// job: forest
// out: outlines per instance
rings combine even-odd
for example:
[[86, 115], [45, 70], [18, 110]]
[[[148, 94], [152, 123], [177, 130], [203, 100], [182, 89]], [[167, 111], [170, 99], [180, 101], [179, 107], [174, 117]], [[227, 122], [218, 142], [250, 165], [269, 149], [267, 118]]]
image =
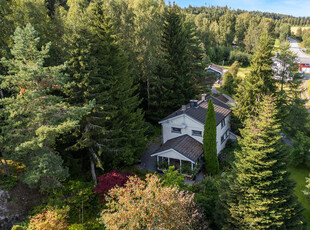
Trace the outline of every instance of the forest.
[[[295, 62], [296, 57], [289, 49], [288, 36], [301, 41], [305, 48], [310, 48], [310, 31], [301, 29], [310, 25], [310, 18], [254, 11], [235, 10], [227, 7], [190, 7], [182, 9], [175, 4], [157, 0], [0, 0], [0, 229], [24, 230], [33, 229], [197, 229], [309, 229], [310, 223], [310, 115], [305, 100], [301, 98], [303, 81]], [[199, 99], [202, 94], [212, 95], [212, 86], [217, 77], [204, 71], [212, 62], [226, 69], [220, 91], [233, 98], [231, 129], [238, 137], [238, 142], [228, 142], [218, 157], [212, 135], [204, 134], [205, 167], [201, 170], [206, 174], [200, 183], [184, 183], [185, 176], [172, 166], [160, 172], [140, 170], [141, 158], [150, 145], [160, 139], [161, 131], [159, 121], [193, 99]], [[14, 215], [4, 217], [2, 205], [12, 202], [17, 206]], [[206, 124], [215, 124], [213, 104], [209, 101]], [[279, 79], [274, 80], [273, 59], [276, 55], [283, 68], [276, 69]], [[290, 31], [293, 26], [300, 28], [295, 34]], [[294, 178], [300, 171], [303, 177]]]

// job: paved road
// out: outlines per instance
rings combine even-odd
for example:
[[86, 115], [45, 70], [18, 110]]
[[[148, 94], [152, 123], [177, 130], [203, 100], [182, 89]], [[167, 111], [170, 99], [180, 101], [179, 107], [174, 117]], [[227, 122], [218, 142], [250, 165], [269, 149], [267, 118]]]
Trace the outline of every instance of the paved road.
[[298, 45], [298, 43], [295, 39], [289, 38], [288, 39], [290, 42], [290, 51], [297, 55], [298, 58], [310, 58], [310, 55], [307, 54], [302, 51], [301, 50]]

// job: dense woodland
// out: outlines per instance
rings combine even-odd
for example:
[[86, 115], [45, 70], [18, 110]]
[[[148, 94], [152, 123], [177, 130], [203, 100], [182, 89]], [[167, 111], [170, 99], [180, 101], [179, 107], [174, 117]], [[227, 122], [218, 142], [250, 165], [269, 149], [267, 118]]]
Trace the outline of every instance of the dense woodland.
[[[18, 229], [262, 229], [306, 229], [304, 209], [294, 194], [295, 183], [290, 179], [287, 167], [306, 167], [309, 172], [310, 116], [300, 95], [301, 76], [296, 74], [295, 57], [288, 49], [287, 39], [291, 34], [291, 25], [304, 26], [310, 24], [310, 18], [299, 18], [279, 14], [233, 10], [226, 7], [190, 7], [183, 9], [174, 4], [166, 4], [161, 0], [0, 0], [0, 173], [0, 182], [10, 188], [21, 182], [40, 191], [41, 205], [33, 207], [27, 219], [13, 228]], [[162, 176], [152, 173], [148, 174], [134, 167], [139, 161], [150, 142], [160, 135], [158, 121], [192, 99], [199, 98], [201, 93], [211, 94], [207, 78], [212, 78], [204, 70], [211, 62], [231, 67], [224, 75], [223, 90], [237, 101], [237, 107], [233, 109], [232, 129], [239, 137], [238, 143], [229, 143], [224, 151], [217, 157], [213, 130], [216, 128], [212, 100], [209, 107], [204, 137], [206, 176], [200, 184], [183, 184], [184, 176], [172, 167], [166, 169]], [[286, 67], [278, 70], [279, 81], [273, 79], [272, 58], [277, 51], [280, 62]], [[247, 67], [250, 71], [243, 78], [238, 75], [240, 67]], [[301, 31], [295, 36], [307, 41], [306, 32]], [[308, 177], [305, 193], [309, 198], [310, 181]], [[291, 144], [283, 143], [284, 136]], [[275, 47], [275, 40], [280, 44]]]

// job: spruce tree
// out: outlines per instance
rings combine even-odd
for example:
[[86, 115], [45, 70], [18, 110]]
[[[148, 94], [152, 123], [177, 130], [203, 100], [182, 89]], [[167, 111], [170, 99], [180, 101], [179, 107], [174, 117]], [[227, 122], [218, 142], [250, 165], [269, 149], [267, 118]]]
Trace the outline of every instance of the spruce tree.
[[242, 149], [235, 152], [235, 160], [231, 174], [228, 177], [228, 183], [225, 187], [221, 196], [227, 210], [226, 222], [224, 229], [242, 229], [246, 230], [257, 229], [303, 229], [302, 213], [302, 209], [294, 194], [294, 184], [289, 178], [289, 174], [286, 167], [286, 154], [281, 147], [280, 139], [281, 139], [279, 122], [275, 118], [276, 110], [271, 96], [266, 96], [259, 111], [258, 117], [249, 118], [246, 122], [246, 127], [241, 132], [242, 137], [239, 142]]
[[219, 169], [219, 164], [217, 154], [216, 130], [216, 121], [214, 108], [212, 98], [210, 98], [208, 104], [206, 119], [204, 127], [203, 144], [204, 153], [205, 159], [205, 164], [206, 172], [214, 175], [218, 173]]
[[240, 80], [237, 75], [240, 66], [238, 62], [239, 61], [235, 61], [226, 73], [224, 74], [223, 79], [223, 89], [224, 89], [232, 96], [234, 95], [237, 89], [238, 85], [240, 82]]
[[169, 6], [164, 15], [164, 22], [160, 47], [161, 57], [160, 63], [158, 64], [155, 75], [151, 82], [152, 88], [151, 87], [150, 109], [147, 114], [150, 119], [154, 121], [157, 121], [166, 115], [172, 112], [181, 105], [186, 103], [195, 96], [193, 77], [190, 73], [191, 69], [190, 67], [193, 63], [189, 63], [189, 55], [187, 51], [188, 45], [188, 36], [186, 33], [183, 25], [184, 21], [184, 16], [181, 12], [180, 8], [176, 5]]
[[250, 74], [245, 78], [243, 82], [238, 89], [237, 96], [236, 94], [237, 107], [234, 111], [235, 115], [243, 122], [247, 118], [257, 114], [257, 109], [264, 95], [272, 93], [275, 93], [276, 88], [275, 83], [273, 77], [273, 70], [271, 69], [272, 63], [272, 52], [271, 39], [265, 32], [261, 37], [259, 46], [252, 61]]
[[40, 40], [37, 33], [29, 23], [25, 28], [17, 28], [13, 37], [14, 44], [11, 50], [12, 59], [2, 59], [1, 62], [8, 70], [8, 74], [1, 76], [2, 83], [0, 87], [9, 92], [10, 96], [1, 99], [1, 114], [4, 120], [2, 127], [2, 136], [1, 141], [2, 151], [4, 158], [22, 162], [26, 167], [26, 171], [23, 177], [24, 182], [33, 187], [38, 186], [42, 189], [48, 189], [60, 185], [60, 181], [64, 179], [68, 176], [68, 170], [61, 165], [63, 161], [55, 149], [56, 140], [60, 135], [64, 135], [78, 126], [81, 119], [91, 108], [91, 104], [83, 107], [74, 107], [64, 102], [63, 98], [59, 96], [59, 89], [66, 87], [67, 80], [64, 72], [66, 65], [54, 66], [45, 66], [45, 59], [49, 57], [48, 53], [50, 46], [50, 42], [40, 49], [38, 47]]
[[[74, 84], [70, 92], [72, 99], [72, 103], [88, 103], [89, 100], [95, 100], [95, 106], [91, 113], [84, 118], [82, 126], [80, 130], [80, 139], [75, 147], [87, 150], [93, 162], [105, 170], [109, 170], [116, 167], [123, 167], [132, 164], [137, 161], [143, 152], [145, 147], [145, 132], [143, 115], [142, 111], [138, 107], [140, 102], [136, 93], [137, 88], [133, 83], [134, 78], [129, 70], [127, 57], [115, 39], [115, 35], [112, 21], [109, 14], [109, 10], [105, 7], [103, 2], [91, 3], [87, 10], [90, 23], [83, 28], [79, 29], [73, 38], [71, 46], [73, 48], [70, 53], [70, 74]], [[96, 177], [93, 169], [93, 177]]]

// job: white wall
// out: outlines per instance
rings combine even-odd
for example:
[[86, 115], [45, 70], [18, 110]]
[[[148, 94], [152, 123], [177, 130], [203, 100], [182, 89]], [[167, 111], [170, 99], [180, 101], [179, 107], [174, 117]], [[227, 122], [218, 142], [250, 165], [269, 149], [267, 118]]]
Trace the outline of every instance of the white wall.
[[[203, 125], [199, 122], [183, 114], [183, 115], [173, 118], [168, 120], [163, 123], [162, 124], [163, 143], [164, 143], [168, 140], [187, 134], [192, 137], [198, 141], [202, 143], [202, 137], [196, 136], [192, 136], [192, 130], [202, 131], [202, 136], [203, 134]], [[181, 134], [177, 133], [172, 133], [171, 130], [172, 127], [181, 128]]]
[[[204, 125], [197, 121], [184, 114], [179, 116], [178, 116], [165, 121], [162, 124], [163, 143], [164, 143], [169, 140], [186, 134], [192, 137], [201, 143], [203, 142], [203, 137], [195, 136], [192, 135], [192, 130], [202, 131], [202, 136], [203, 134]], [[219, 153], [225, 146], [227, 139], [222, 143], [221, 142], [221, 137], [229, 128], [230, 130], [230, 115], [228, 115], [225, 119], [226, 124], [222, 129], [221, 126], [221, 122], [217, 127], [217, 152]], [[181, 134], [177, 133], [172, 133], [171, 130], [172, 127], [181, 128]]]
[[225, 119], [225, 123], [226, 122], [224, 127], [222, 128], [221, 129], [221, 124], [222, 123], [218, 124], [217, 129], [217, 149], [218, 155], [220, 151], [225, 148], [226, 143], [228, 138], [222, 143], [221, 142], [221, 138], [224, 134], [226, 131], [230, 129], [230, 116], [232, 115], [228, 115]]

